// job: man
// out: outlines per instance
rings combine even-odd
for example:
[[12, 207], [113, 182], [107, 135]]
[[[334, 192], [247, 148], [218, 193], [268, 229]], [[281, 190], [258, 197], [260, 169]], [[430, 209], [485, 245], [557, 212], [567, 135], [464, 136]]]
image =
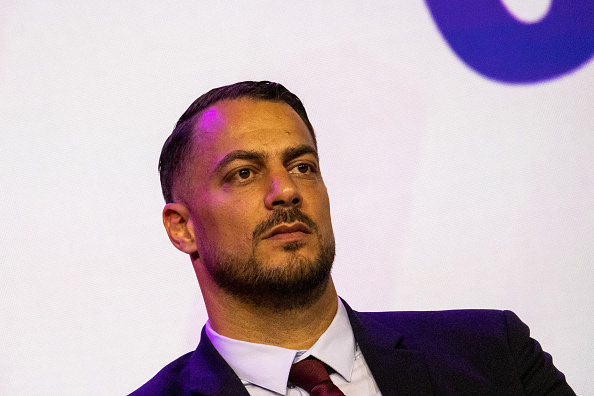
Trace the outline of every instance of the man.
[[335, 251], [328, 195], [320, 171], [315, 135], [301, 101], [280, 84], [265, 82], [243, 82], [215, 89], [198, 98], [186, 111], [165, 144], [160, 159], [161, 182], [166, 204], [163, 213], [164, 226], [173, 245], [190, 256], [205, 302], [209, 318], [197, 349], [172, 362], [132, 395], [305, 395], [309, 394], [396, 395], [466, 394], [471, 395], [573, 394], [562, 373], [553, 366], [552, 360], [529, 335], [528, 328], [511, 312], [481, 310], [421, 312], [358, 313], [337, 297], [330, 273]]

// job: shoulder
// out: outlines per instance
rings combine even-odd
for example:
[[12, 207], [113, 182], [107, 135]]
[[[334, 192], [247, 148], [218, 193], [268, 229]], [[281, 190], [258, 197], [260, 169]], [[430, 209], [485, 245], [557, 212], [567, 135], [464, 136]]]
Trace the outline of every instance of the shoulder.
[[399, 341], [399, 348], [414, 350], [424, 353], [429, 369], [436, 378], [457, 378], [468, 374], [477, 373], [495, 383], [506, 375], [510, 384], [515, 377], [526, 394], [545, 394], [574, 395], [573, 391], [567, 384], [564, 376], [553, 364], [552, 357], [542, 349], [539, 343], [530, 336], [529, 328], [512, 311], [488, 310], [450, 310], [446, 311], [354, 312], [355, 317], [368, 329], [379, 328], [397, 333]]
[[356, 312], [355, 315], [363, 322], [374, 322], [399, 333], [408, 347], [423, 349], [427, 347], [452, 349], [461, 348], [465, 350], [474, 344], [478, 344], [481, 349], [488, 347], [507, 348], [508, 338], [529, 337], [528, 327], [511, 311], [469, 309], [467, 310], [426, 311], [365, 312]]
[[369, 318], [389, 324], [401, 325], [406, 323], [412, 326], [429, 323], [452, 324], [466, 325], [470, 323], [486, 323], [493, 324], [505, 319], [506, 314], [518, 318], [513, 312], [490, 309], [461, 309], [459, 310], [425, 311], [396, 311], [374, 312], [362, 312], [356, 311], [356, 316]]
[[214, 347], [203, 329], [199, 344], [195, 351], [186, 354], [172, 362], [159, 371], [156, 375], [140, 388], [130, 395], [134, 396], [180, 395], [199, 394], [229, 394], [238, 395], [244, 393], [245, 389], [240, 380]]
[[194, 352], [189, 352], [170, 363], [159, 371], [157, 374], [146, 383], [138, 389], [130, 394], [130, 396], [171, 395], [183, 394], [184, 382], [184, 372], [193, 353]]
[[505, 332], [509, 323], [516, 325], [523, 324], [514, 312], [508, 311], [485, 309], [463, 309], [461, 310], [425, 311], [403, 311], [381, 312], [356, 312], [355, 315], [363, 320], [372, 320], [394, 328], [400, 331], [408, 332], [413, 331], [430, 331], [433, 329], [440, 332], [447, 331], [466, 330], [476, 333], [491, 333], [501, 331]]

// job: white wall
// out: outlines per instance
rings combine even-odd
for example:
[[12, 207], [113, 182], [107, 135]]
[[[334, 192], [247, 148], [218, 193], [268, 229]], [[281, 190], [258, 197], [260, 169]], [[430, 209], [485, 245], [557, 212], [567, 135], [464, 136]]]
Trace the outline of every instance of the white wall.
[[90, 2], [21, 0], [0, 3], [0, 268], [0, 395], [123, 395], [140, 386], [168, 362], [195, 348], [206, 315], [189, 259], [171, 247], [160, 222], [162, 203], [157, 170], [158, 155], [177, 118], [196, 97], [211, 88], [249, 78], [280, 81], [303, 99], [317, 132], [324, 176], [330, 192], [337, 243], [334, 277], [341, 295], [357, 310], [493, 308], [514, 310], [529, 326], [579, 395], [594, 393], [594, 291], [594, 154], [594, 64], [587, 63], [572, 73], [537, 84], [509, 85], [486, 79], [466, 66], [449, 48], [423, 2], [304, 2], [234, 1], [170, 3], [119, 1]]

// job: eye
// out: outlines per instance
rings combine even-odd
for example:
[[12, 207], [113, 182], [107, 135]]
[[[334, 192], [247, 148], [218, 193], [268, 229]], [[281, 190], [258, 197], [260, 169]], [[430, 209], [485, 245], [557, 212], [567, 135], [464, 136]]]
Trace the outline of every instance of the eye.
[[300, 164], [296, 167], [297, 169], [297, 171], [301, 173], [305, 173], [309, 171], [310, 169], [309, 165], [305, 164]]
[[299, 163], [291, 169], [290, 168], [289, 173], [307, 174], [311, 174], [316, 172], [313, 166], [309, 164], [305, 163]]
[[255, 177], [256, 173], [253, 169], [249, 168], [240, 168], [235, 170], [228, 174], [225, 178], [225, 183], [237, 184], [241, 184], [250, 182]]
[[237, 172], [237, 176], [241, 179], [247, 179], [250, 177], [252, 173], [250, 169], [244, 168], [242, 169], [241, 169]]

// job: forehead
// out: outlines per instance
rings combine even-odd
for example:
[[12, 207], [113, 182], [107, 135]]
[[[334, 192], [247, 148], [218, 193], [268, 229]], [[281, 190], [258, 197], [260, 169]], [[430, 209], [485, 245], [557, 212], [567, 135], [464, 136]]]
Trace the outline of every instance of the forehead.
[[287, 104], [283, 102], [278, 102], [255, 100], [247, 98], [219, 101], [201, 113], [195, 123], [193, 139], [198, 157], [209, 162], [215, 162], [230, 152], [236, 150], [256, 150], [269, 152], [273, 155], [275, 150], [282, 150], [287, 147], [306, 144], [315, 147], [311, 134], [297, 113]]

